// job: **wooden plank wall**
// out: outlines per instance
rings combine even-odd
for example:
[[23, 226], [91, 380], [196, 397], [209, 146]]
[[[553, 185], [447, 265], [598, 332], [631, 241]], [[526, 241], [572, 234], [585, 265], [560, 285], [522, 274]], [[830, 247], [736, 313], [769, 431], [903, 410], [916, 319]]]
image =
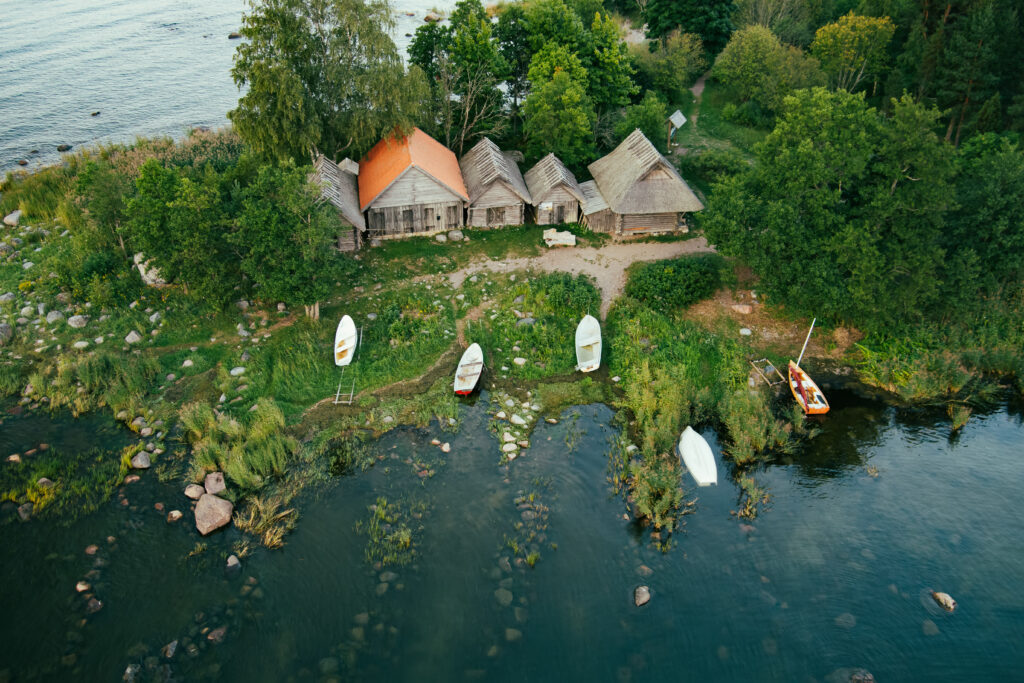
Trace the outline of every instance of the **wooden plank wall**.
[[367, 211], [368, 236], [382, 238], [413, 234], [429, 233], [459, 228], [463, 226], [463, 207], [461, 201], [449, 202], [433, 204], [415, 204], [377, 208], [372, 208]]
[[[467, 225], [475, 227], [498, 227], [510, 225], [522, 225], [524, 221], [524, 204], [520, 202], [511, 205], [486, 207], [474, 206], [470, 207], [468, 214]], [[492, 209], [503, 209], [504, 213], [501, 220], [493, 219], [488, 221], [488, 211]]]

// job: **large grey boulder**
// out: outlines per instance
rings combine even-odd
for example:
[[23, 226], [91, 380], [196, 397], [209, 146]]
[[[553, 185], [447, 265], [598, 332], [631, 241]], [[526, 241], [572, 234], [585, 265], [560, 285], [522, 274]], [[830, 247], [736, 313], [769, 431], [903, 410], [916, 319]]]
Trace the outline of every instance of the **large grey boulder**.
[[76, 315], [70, 317], [67, 322], [70, 327], [78, 329], [85, 327], [88, 321], [88, 317], [81, 315]]
[[20, 209], [14, 211], [9, 214], [3, 219], [5, 224], [12, 227], [16, 227], [18, 224], [22, 215], [22, 211]]
[[53, 310], [46, 314], [46, 321], [48, 324], [52, 324], [64, 319], [64, 315], [61, 311], [57, 310]]
[[142, 337], [137, 331], [133, 330], [125, 337], [125, 342], [128, 344], [133, 344], [137, 343], [142, 340]]
[[447, 233], [447, 238], [452, 241], [461, 241], [464, 237], [464, 233], [460, 230], [452, 230]]
[[148, 453], [142, 451], [135, 455], [131, 460], [131, 464], [134, 469], [148, 469], [151, 465], [151, 461]]
[[17, 296], [12, 292], [8, 292], [0, 295], [0, 304], [13, 302]]
[[152, 265], [149, 260], [147, 260], [142, 252], [134, 254], [133, 261], [144, 283], [151, 286], [160, 285], [166, 285], [167, 281], [162, 278], [159, 269]]
[[216, 494], [225, 490], [226, 486], [223, 473], [221, 472], [214, 472], [207, 475], [204, 482], [206, 494]]
[[185, 488], [184, 492], [187, 497], [194, 500], [198, 500], [206, 492], [203, 486], [196, 484], [190, 484]]
[[196, 528], [202, 535], [206, 535], [230, 523], [233, 510], [233, 503], [211, 494], [204, 494], [197, 503], [195, 511]]

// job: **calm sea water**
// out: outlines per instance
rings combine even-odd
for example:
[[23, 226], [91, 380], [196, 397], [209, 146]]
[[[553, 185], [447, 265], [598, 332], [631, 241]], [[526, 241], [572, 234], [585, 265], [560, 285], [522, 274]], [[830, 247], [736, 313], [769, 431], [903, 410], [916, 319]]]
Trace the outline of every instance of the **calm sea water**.
[[[303, 517], [284, 550], [253, 552], [238, 578], [224, 577], [224, 560], [242, 538], [234, 529], [201, 540], [190, 523], [167, 524], [153, 501], [188, 510], [178, 482], [160, 483], [153, 472], [122, 491], [129, 504], [116, 502], [67, 528], [35, 522], [0, 525], [0, 577], [5, 615], [0, 624], [0, 678], [15, 680], [119, 680], [129, 666], [139, 667], [139, 680], [353, 681], [846, 681], [861, 666], [883, 681], [1019, 681], [1024, 663], [1024, 551], [1019, 493], [1024, 484], [1023, 429], [1019, 404], [977, 416], [954, 438], [942, 413], [901, 412], [836, 390], [821, 433], [798, 454], [755, 473], [773, 500], [755, 521], [736, 519], [738, 489], [721, 461], [718, 487], [686, 490], [697, 506], [668, 554], [654, 549], [647, 534], [622, 517], [624, 503], [610, 492], [606, 461], [612, 412], [602, 405], [567, 409], [558, 425], [539, 424], [528, 453], [507, 468], [500, 467], [483, 400], [463, 407], [461, 430], [398, 429], [372, 444], [379, 461], [369, 472], [341, 478], [297, 503]], [[409, 565], [376, 569], [366, 558], [367, 538], [355, 529], [379, 497], [423, 512], [411, 522], [417, 555]], [[0, 447], [25, 449], [43, 432], [35, 418], [7, 418]], [[510, 539], [524, 540], [532, 530], [540, 558], [533, 569], [511, 563]], [[85, 576], [105, 606], [91, 617], [73, 586]], [[927, 595], [931, 589], [950, 592], [960, 604], [953, 615], [941, 611]], [[648, 584], [653, 600], [643, 608], [633, 606], [633, 588]], [[517, 501], [532, 494], [539, 517], [531, 518]], [[226, 625], [225, 641], [211, 646], [205, 633]], [[448, 456], [428, 442], [435, 436], [452, 443]], [[180, 650], [168, 661], [160, 648], [177, 639]], [[82, 553], [88, 543], [100, 544], [96, 558]]]
[[[239, 93], [229, 74], [236, 43], [227, 36], [238, 29], [249, 4], [241, 0], [0, 0], [0, 171], [15, 170], [19, 159], [29, 160], [28, 170], [59, 161], [58, 145], [69, 144], [78, 147], [99, 142], [128, 142], [139, 136], [182, 136], [193, 126], [226, 126], [226, 113], [236, 105]], [[443, 9], [455, 3], [430, 0], [403, 0], [396, 8], [396, 41], [403, 51], [426, 11], [435, 6]]]

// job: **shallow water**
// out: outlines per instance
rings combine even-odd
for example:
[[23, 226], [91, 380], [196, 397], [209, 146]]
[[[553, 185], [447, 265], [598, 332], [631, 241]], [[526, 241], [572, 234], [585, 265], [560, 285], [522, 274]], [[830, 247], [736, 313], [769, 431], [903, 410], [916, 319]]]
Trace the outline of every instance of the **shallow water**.
[[[800, 453], [756, 475], [772, 494], [771, 506], [750, 523], [731, 516], [739, 494], [720, 462], [720, 486], [687, 491], [698, 503], [668, 554], [654, 549], [646, 533], [622, 518], [625, 504], [610, 492], [606, 460], [612, 412], [602, 405], [567, 409], [558, 425], [540, 424], [527, 455], [502, 469], [482, 401], [466, 406], [456, 435], [433, 429], [395, 429], [372, 446], [380, 461], [366, 473], [338, 478], [300, 502], [301, 523], [282, 551], [259, 551], [244, 559], [242, 577], [225, 578], [223, 561], [241, 535], [232, 530], [203, 540], [206, 549], [188, 557], [199, 541], [178, 484], [160, 484], [152, 473], [123, 490], [129, 506], [114, 500], [98, 513], [67, 528], [34, 522], [1, 526], [0, 585], [5, 586], [2, 663], [16, 678], [112, 680], [136, 662], [146, 679], [168, 674], [182, 680], [318, 680], [335, 670], [345, 680], [824, 680], [836, 670], [864, 666], [880, 681], [1011, 680], [1020, 676], [1024, 630], [1024, 550], [1020, 543], [1021, 514], [1016, 504], [1024, 478], [1021, 416], [1016, 406], [976, 417], [953, 440], [941, 414], [901, 412], [842, 393], [832, 393], [833, 412], [821, 422], [822, 433]], [[423, 504], [423, 519], [411, 519], [417, 555], [381, 588], [381, 573], [364, 557], [368, 539], [354, 528], [380, 496], [406, 507]], [[535, 568], [504, 565], [510, 537], [526, 538], [516, 496], [533, 493], [548, 512], [524, 524], [544, 535]], [[92, 590], [105, 606], [90, 617], [73, 587], [97, 561], [82, 552], [89, 542], [101, 545]], [[145, 669], [165, 643], [190, 637], [203, 646], [194, 658], [179, 650], [166, 672]], [[960, 603], [955, 614], [945, 614], [927, 597], [930, 589], [947, 591]], [[186, 510], [186, 520], [169, 526], [154, 501]], [[653, 600], [641, 609], [632, 604], [633, 589], [648, 584]], [[202, 628], [228, 628], [223, 644], [207, 645]], [[428, 443], [435, 436], [453, 445], [447, 456]], [[512, 592], [512, 603], [499, 605], [498, 588]]]
[[[192, 126], [227, 126], [226, 113], [236, 105], [239, 93], [229, 74], [237, 41], [227, 37], [239, 28], [248, 3], [243, 0], [104, 0], [96, 3], [77, 0], [0, 0], [0, 172], [15, 169], [20, 158], [29, 161], [28, 170], [59, 161], [58, 145], [69, 144], [76, 148], [99, 142], [130, 142], [137, 136], [183, 136]], [[395, 4], [395, 41], [404, 54], [413, 33], [431, 8], [449, 9], [455, 2], [427, 0], [405, 0]]]

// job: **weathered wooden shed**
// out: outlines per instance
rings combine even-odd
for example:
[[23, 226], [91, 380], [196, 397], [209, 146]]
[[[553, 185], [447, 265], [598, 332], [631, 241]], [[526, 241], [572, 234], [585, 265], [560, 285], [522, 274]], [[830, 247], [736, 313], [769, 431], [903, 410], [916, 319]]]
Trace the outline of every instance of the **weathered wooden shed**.
[[554, 154], [550, 153], [534, 165], [525, 175], [525, 182], [532, 198], [535, 209], [535, 221], [538, 225], [557, 224], [577, 221], [580, 207], [584, 200], [584, 196], [574, 175]]
[[585, 196], [584, 221], [592, 230], [611, 233], [615, 237], [668, 232], [687, 228], [687, 214], [705, 208], [671, 163], [661, 155], [640, 130], [635, 130], [611, 153], [589, 165], [594, 184], [591, 188], [587, 182], [580, 186]]
[[322, 198], [336, 208], [343, 227], [338, 237], [337, 248], [342, 251], [353, 251], [358, 249], [362, 242], [362, 236], [366, 229], [364, 217], [360, 209], [358, 197], [358, 164], [346, 158], [338, 165], [321, 154], [315, 161], [310, 179], [320, 187]]
[[470, 200], [468, 210], [467, 225], [478, 227], [496, 227], [506, 225], [521, 225], [525, 219], [526, 207], [532, 203], [531, 196], [517, 164], [509, 155], [505, 154], [489, 138], [483, 138], [460, 159], [459, 163]]
[[403, 139], [390, 138], [379, 141], [359, 164], [359, 194], [360, 208], [366, 215], [368, 237], [385, 239], [417, 234], [432, 234], [463, 226], [463, 210], [469, 198], [455, 154], [422, 131], [417, 128]]

